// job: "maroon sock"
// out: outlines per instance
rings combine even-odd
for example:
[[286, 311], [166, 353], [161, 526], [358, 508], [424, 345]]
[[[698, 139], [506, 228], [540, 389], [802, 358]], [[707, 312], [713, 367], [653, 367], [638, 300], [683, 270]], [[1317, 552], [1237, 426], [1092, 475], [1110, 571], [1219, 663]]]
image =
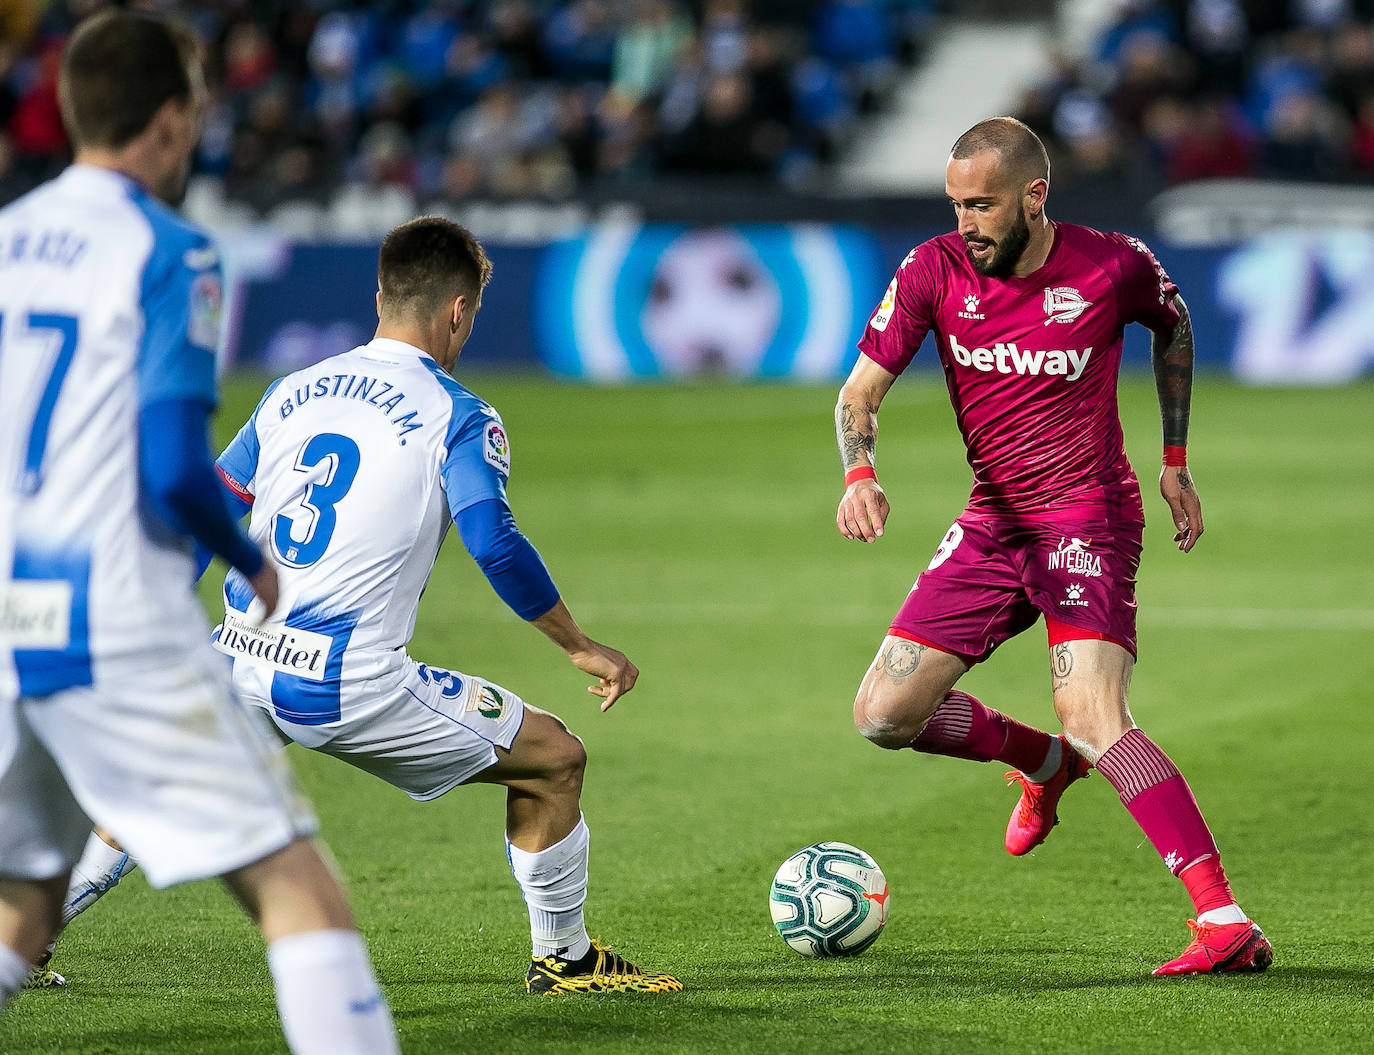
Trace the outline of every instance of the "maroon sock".
[[1179, 875], [1193, 901], [1198, 915], [1234, 904], [1235, 899], [1219, 857], [1206, 857], [1185, 868]]
[[1027, 773], [1033, 773], [1046, 762], [1053, 739], [1049, 734], [1028, 726], [989, 708], [967, 693], [953, 689], [946, 696], [923, 730], [909, 745], [913, 750], [984, 762], [998, 760]]
[[1222, 868], [1216, 844], [1187, 783], [1170, 758], [1139, 729], [1130, 730], [1098, 759], [1095, 767], [1116, 790], [1122, 802], [1174, 874], [1181, 877], [1187, 869], [1185, 883], [1199, 913], [1234, 902]]

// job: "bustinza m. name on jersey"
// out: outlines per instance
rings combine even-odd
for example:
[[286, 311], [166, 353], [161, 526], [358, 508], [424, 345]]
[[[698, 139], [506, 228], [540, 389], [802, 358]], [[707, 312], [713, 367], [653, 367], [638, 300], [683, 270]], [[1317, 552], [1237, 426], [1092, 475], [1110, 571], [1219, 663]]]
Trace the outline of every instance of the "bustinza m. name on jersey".
[[471, 504], [504, 497], [511, 456], [505, 430], [496, 411], [453, 379], [423, 351], [393, 339], [377, 340], [276, 381], [217, 463], [228, 485], [253, 507], [249, 535], [270, 552], [280, 571], [282, 617], [259, 626], [250, 616], [251, 591], [242, 576], [231, 572], [225, 583], [226, 618], [216, 635], [216, 648], [235, 658], [235, 682], [253, 697], [270, 700], [280, 717], [305, 725], [337, 721], [350, 704], [383, 697], [402, 672], [403, 651], [414, 630], [419, 600], [452, 519]]
[[970, 509], [1022, 513], [1098, 504], [1103, 488], [1139, 488], [1126, 457], [1117, 407], [1117, 386], [1124, 326], [1137, 321], [1152, 329], [1171, 329], [1179, 319], [1171, 300], [1177, 290], [1147, 247], [1135, 238], [1056, 222], [1052, 247], [1043, 267], [1027, 277], [991, 278], [979, 274], [968, 260], [963, 239], [954, 231], [914, 248], [898, 270], [859, 343], [861, 352], [894, 374], [908, 367], [928, 332], [932, 330], [974, 477]]

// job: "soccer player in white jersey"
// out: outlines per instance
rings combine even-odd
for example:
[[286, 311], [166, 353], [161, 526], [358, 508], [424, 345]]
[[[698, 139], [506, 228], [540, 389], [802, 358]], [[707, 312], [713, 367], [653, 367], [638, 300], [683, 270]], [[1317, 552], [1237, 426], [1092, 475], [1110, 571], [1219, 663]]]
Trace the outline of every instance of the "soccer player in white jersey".
[[425, 801], [470, 780], [507, 786], [506, 830], [510, 863], [529, 908], [533, 949], [525, 987], [532, 993], [641, 991], [672, 992], [682, 987], [672, 976], [647, 973], [589, 939], [583, 921], [588, 869], [588, 829], [579, 807], [585, 750], [559, 719], [480, 677], [416, 663], [407, 653], [420, 597], [451, 522], [503, 601], [565, 651], [607, 709], [633, 687], [639, 671], [623, 654], [586, 637], [572, 618], [537, 551], [515, 525], [505, 496], [511, 449], [499, 414], [450, 375], [476, 318], [491, 266], [480, 244], [462, 226], [428, 216], [397, 227], [385, 240], [379, 254], [378, 328], [372, 342], [278, 380], [217, 462], [224, 482], [251, 515], [250, 533], [281, 565], [282, 603], [277, 617], [254, 626], [249, 583], [238, 569], [225, 579], [225, 616], [215, 646], [233, 658], [235, 686], [288, 739], [340, 758]]
[[313, 1054], [397, 1052], [391, 1018], [341, 888], [311, 838], [316, 822], [278, 757], [265, 747], [233, 695], [193, 592], [192, 538], [227, 558], [264, 611], [275, 610], [279, 594], [275, 567], [237, 529], [223, 501], [206, 446], [206, 424], [215, 399], [213, 370], [220, 282], [215, 247], [158, 200], [179, 197], [200, 128], [205, 91], [194, 37], [185, 28], [140, 16], [108, 11], [82, 24], [64, 53], [59, 91], [77, 162], [61, 176], [0, 211], [0, 1004], [19, 988], [53, 932], [70, 871], [95, 820], [140, 859], [155, 887], [220, 874], [258, 924], [266, 941], [284, 1032], [293, 1052]]

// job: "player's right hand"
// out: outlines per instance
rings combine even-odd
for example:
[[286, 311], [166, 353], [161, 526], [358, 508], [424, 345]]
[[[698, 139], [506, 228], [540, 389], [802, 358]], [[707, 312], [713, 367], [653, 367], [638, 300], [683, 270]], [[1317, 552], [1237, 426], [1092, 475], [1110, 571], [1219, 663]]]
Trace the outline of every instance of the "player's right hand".
[[857, 481], [848, 487], [839, 505], [837, 513], [837, 526], [841, 534], [850, 539], [857, 539], [870, 543], [883, 535], [886, 520], [891, 510], [883, 489], [875, 480], [864, 479]]
[[569, 658], [578, 669], [597, 678], [598, 684], [588, 687], [589, 692], [602, 698], [601, 711], [607, 711], [618, 698], [633, 689], [639, 673], [638, 668], [622, 653], [612, 648], [600, 644], [588, 638], [585, 647], [569, 654]]
[[264, 622], [271, 618], [279, 603], [279, 584], [276, 570], [270, 558], [265, 553], [263, 563], [257, 573], [248, 580], [257, 598], [251, 615], [259, 616], [259, 607], [261, 612], [258, 622]]

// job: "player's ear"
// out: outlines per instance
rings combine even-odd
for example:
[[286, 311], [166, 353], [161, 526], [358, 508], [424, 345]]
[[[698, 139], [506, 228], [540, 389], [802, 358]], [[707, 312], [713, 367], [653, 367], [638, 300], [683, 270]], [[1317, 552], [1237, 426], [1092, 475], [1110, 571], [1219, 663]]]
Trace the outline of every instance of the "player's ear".
[[382, 293], [380, 287], [375, 294], [375, 305], [377, 317], [380, 319], [382, 315]]
[[152, 116], [142, 135], [150, 138], [160, 152], [172, 150], [176, 143], [179, 124], [182, 118], [176, 100], [168, 99], [162, 103]]
[[466, 307], [466, 300], [464, 296], [460, 295], [454, 301], [451, 306], [450, 317], [450, 333], [457, 333]]
[[1023, 198], [1027, 211], [1032, 218], [1038, 217], [1044, 208], [1048, 189], [1047, 181], [1042, 178], [1037, 178], [1029, 183], [1026, 187]]

